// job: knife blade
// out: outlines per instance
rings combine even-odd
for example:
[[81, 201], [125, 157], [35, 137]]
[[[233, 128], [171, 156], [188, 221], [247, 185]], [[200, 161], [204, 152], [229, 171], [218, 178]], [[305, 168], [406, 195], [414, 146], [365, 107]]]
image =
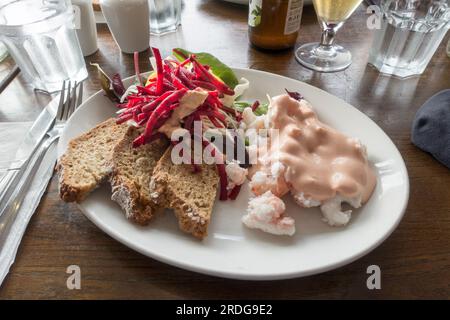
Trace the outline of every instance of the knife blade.
[[10, 196], [13, 189], [12, 187], [18, 183], [21, 177], [20, 173], [26, 165], [30, 158], [37, 149], [48, 131], [52, 126], [55, 120], [56, 115], [60, 99], [60, 94], [57, 94], [46, 106], [41, 112], [31, 127], [26, 134], [23, 140], [19, 146], [12, 161], [11, 161], [4, 177], [2, 177], [2, 190], [0, 190], [0, 210], [7, 201], [4, 201]]
[[41, 141], [52, 125], [55, 120], [57, 110], [60, 98], [59, 94], [50, 101], [50, 102], [41, 112], [38, 117], [33, 124], [26, 134], [22, 142], [19, 146], [15, 154], [14, 160], [10, 163], [9, 170], [20, 169], [25, 161], [26, 161], [37, 148]]

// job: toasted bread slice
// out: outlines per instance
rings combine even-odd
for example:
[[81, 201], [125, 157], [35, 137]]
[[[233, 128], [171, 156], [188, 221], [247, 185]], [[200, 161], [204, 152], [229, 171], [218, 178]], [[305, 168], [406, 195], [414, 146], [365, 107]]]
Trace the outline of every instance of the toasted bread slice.
[[206, 237], [219, 181], [219, 177], [217, 173], [214, 165], [208, 165], [204, 164], [200, 166], [201, 171], [196, 173], [193, 172], [191, 165], [180, 164], [180, 165], [173, 164], [171, 157], [172, 148], [168, 148], [155, 167], [150, 184], [150, 193], [154, 202], [163, 207], [174, 209], [176, 215], [178, 220], [180, 229], [201, 239]]
[[158, 140], [148, 144], [135, 148], [132, 145], [133, 141], [140, 133], [139, 129], [131, 126], [124, 137], [114, 148], [112, 159], [112, 174], [110, 180], [112, 188], [112, 194], [111, 198], [120, 205], [125, 212], [127, 218], [133, 220], [139, 224], [144, 225], [148, 223], [157, 209], [155, 202], [151, 201], [149, 186], [154, 167], [163, 154], [168, 144], [166, 140]]
[[112, 118], [101, 123], [86, 133], [79, 136], [70, 141], [66, 151], [63, 156], [59, 159], [57, 168], [59, 175], [60, 196], [65, 202], [81, 201], [95, 188], [111, 174], [111, 164], [113, 149], [117, 142], [123, 139], [128, 130], [128, 125], [124, 124], [116, 124], [116, 120]]

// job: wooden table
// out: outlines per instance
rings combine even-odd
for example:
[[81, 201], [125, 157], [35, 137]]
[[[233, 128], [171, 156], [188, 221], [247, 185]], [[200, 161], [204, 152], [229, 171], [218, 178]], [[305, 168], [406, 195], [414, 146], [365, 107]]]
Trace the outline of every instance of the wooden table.
[[[184, 1], [182, 19], [183, 27], [176, 33], [159, 38], [151, 37], [152, 45], [160, 47], [165, 55], [174, 47], [184, 47], [194, 50], [212, 52], [230, 66], [258, 69], [283, 75], [306, 82], [323, 89], [343, 99], [358, 108], [376, 122], [392, 139], [405, 159], [410, 177], [411, 189], [410, 200], [405, 216], [396, 231], [374, 251], [350, 265], [322, 274], [293, 280], [266, 282], [237, 281], [217, 278], [185, 271], [153, 260], [131, 250], [106, 235], [85, 218], [75, 205], [62, 203], [58, 198], [57, 177], [53, 178], [43, 199], [29, 226], [11, 271], [0, 290], [0, 299], [13, 298], [113, 299], [118, 298], [151, 299], [162, 298], [285, 298], [450, 298], [450, 171], [427, 154], [414, 147], [410, 141], [410, 126], [416, 110], [433, 94], [450, 86], [450, 60], [445, 53], [446, 37], [423, 75], [405, 80], [400, 80], [383, 76], [366, 64], [371, 43], [371, 31], [366, 28], [365, 9], [362, 5], [338, 33], [338, 41], [353, 52], [353, 64], [343, 72], [322, 74], [307, 70], [295, 62], [293, 50], [274, 53], [258, 51], [247, 44], [247, 8], [214, 0]], [[0, 121], [16, 121], [33, 118], [48, 99], [45, 95], [34, 94], [29, 84], [20, 76], [0, 95]], [[131, 56], [120, 53], [106, 26], [98, 25], [100, 51], [86, 59], [90, 75], [85, 84], [85, 98], [99, 89], [99, 81], [89, 62], [99, 62], [108, 73], [119, 72], [124, 76], [132, 75], [133, 71]], [[321, 33], [313, 9], [307, 6], [304, 12], [298, 44], [318, 40]], [[66, 286], [66, 267], [73, 264], [80, 265], [82, 272], [82, 290], [68, 290]], [[382, 273], [382, 290], [368, 290], [366, 286], [366, 268], [373, 264], [380, 265]], [[141, 56], [141, 70], [149, 70], [148, 53]], [[0, 77], [11, 67], [11, 61], [0, 64]]]

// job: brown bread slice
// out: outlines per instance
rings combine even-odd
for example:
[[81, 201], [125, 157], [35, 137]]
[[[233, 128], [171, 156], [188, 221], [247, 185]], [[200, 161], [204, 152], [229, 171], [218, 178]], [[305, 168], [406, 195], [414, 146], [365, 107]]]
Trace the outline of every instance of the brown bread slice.
[[60, 196], [65, 202], [81, 201], [106, 178], [111, 174], [111, 164], [113, 149], [116, 143], [124, 137], [128, 129], [128, 125], [124, 124], [116, 125], [116, 120], [112, 118], [101, 123], [86, 133], [75, 138], [70, 141], [66, 151], [59, 160], [57, 168], [59, 175]]
[[211, 165], [201, 164], [201, 172], [193, 173], [191, 165], [186, 165], [182, 164], [178, 165], [174, 164], [171, 159], [171, 152], [172, 148], [168, 148], [157, 164], [154, 170], [150, 185], [150, 190], [153, 200], [160, 206], [173, 209], [178, 220], [180, 229], [201, 239], [206, 237], [213, 207], [215, 201], [219, 178], [215, 166]]
[[139, 129], [131, 126], [126, 135], [114, 148], [112, 159], [112, 174], [110, 180], [112, 188], [112, 194], [111, 198], [120, 205], [125, 212], [127, 218], [132, 220], [142, 225], [147, 224], [158, 209], [155, 202], [151, 201], [149, 186], [154, 167], [163, 154], [167, 147], [167, 140], [158, 140], [134, 149], [132, 145], [133, 141], [140, 133]]

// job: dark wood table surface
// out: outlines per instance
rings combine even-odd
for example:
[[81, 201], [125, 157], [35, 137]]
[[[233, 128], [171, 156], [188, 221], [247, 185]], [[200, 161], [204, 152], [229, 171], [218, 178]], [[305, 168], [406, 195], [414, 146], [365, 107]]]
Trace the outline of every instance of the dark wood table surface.
[[[160, 47], [165, 55], [174, 47], [183, 47], [193, 50], [211, 52], [230, 66], [258, 69], [279, 74], [303, 81], [323, 89], [345, 100], [359, 109], [376, 122], [396, 144], [406, 162], [411, 184], [410, 200], [404, 217], [397, 229], [384, 243], [364, 257], [344, 267], [318, 275], [293, 280], [256, 282], [231, 280], [202, 275], [172, 267], [137, 253], [109, 237], [90, 222], [75, 205], [63, 203], [58, 197], [57, 178], [53, 177], [38, 209], [30, 223], [19, 250], [16, 261], [0, 290], [0, 299], [57, 299], [99, 299], [238, 298], [403, 298], [450, 298], [450, 170], [410, 143], [410, 128], [415, 112], [434, 93], [450, 87], [450, 61], [445, 52], [448, 35], [441, 44], [425, 72], [421, 76], [402, 80], [383, 76], [366, 64], [373, 34], [366, 27], [365, 7], [361, 6], [338, 33], [338, 41], [353, 53], [353, 64], [343, 72], [324, 74], [314, 72], [304, 68], [295, 62], [293, 50], [272, 53], [259, 51], [248, 45], [247, 28], [247, 7], [214, 0], [184, 1], [182, 19], [183, 27], [176, 33], [151, 39], [152, 45]], [[21, 74], [0, 96], [0, 121], [15, 121], [32, 120], [49, 99], [44, 95], [35, 93]], [[88, 62], [99, 62], [108, 73], [119, 72], [123, 77], [133, 74], [132, 56], [121, 53], [105, 25], [98, 25], [99, 51], [86, 59], [91, 77], [85, 82], [85, 98], [99, 89], [98, 77]], [[320, 30], [312, 7], [305, 7], [298, 44], [319, 40]], [[68, 290], [66, 286], [66, 267], [73, 264], [80, 265], [82, 272], [82, 290]], [[381, 266], [381, 290], [368, 290], [366, 286], [366, 268], [373, 264]], [[5, 75], [12, 65], [11, 59], [0, 64], [0, 77]], [[141, 70], [150, 69], [147, 53], [141, 56]]]

